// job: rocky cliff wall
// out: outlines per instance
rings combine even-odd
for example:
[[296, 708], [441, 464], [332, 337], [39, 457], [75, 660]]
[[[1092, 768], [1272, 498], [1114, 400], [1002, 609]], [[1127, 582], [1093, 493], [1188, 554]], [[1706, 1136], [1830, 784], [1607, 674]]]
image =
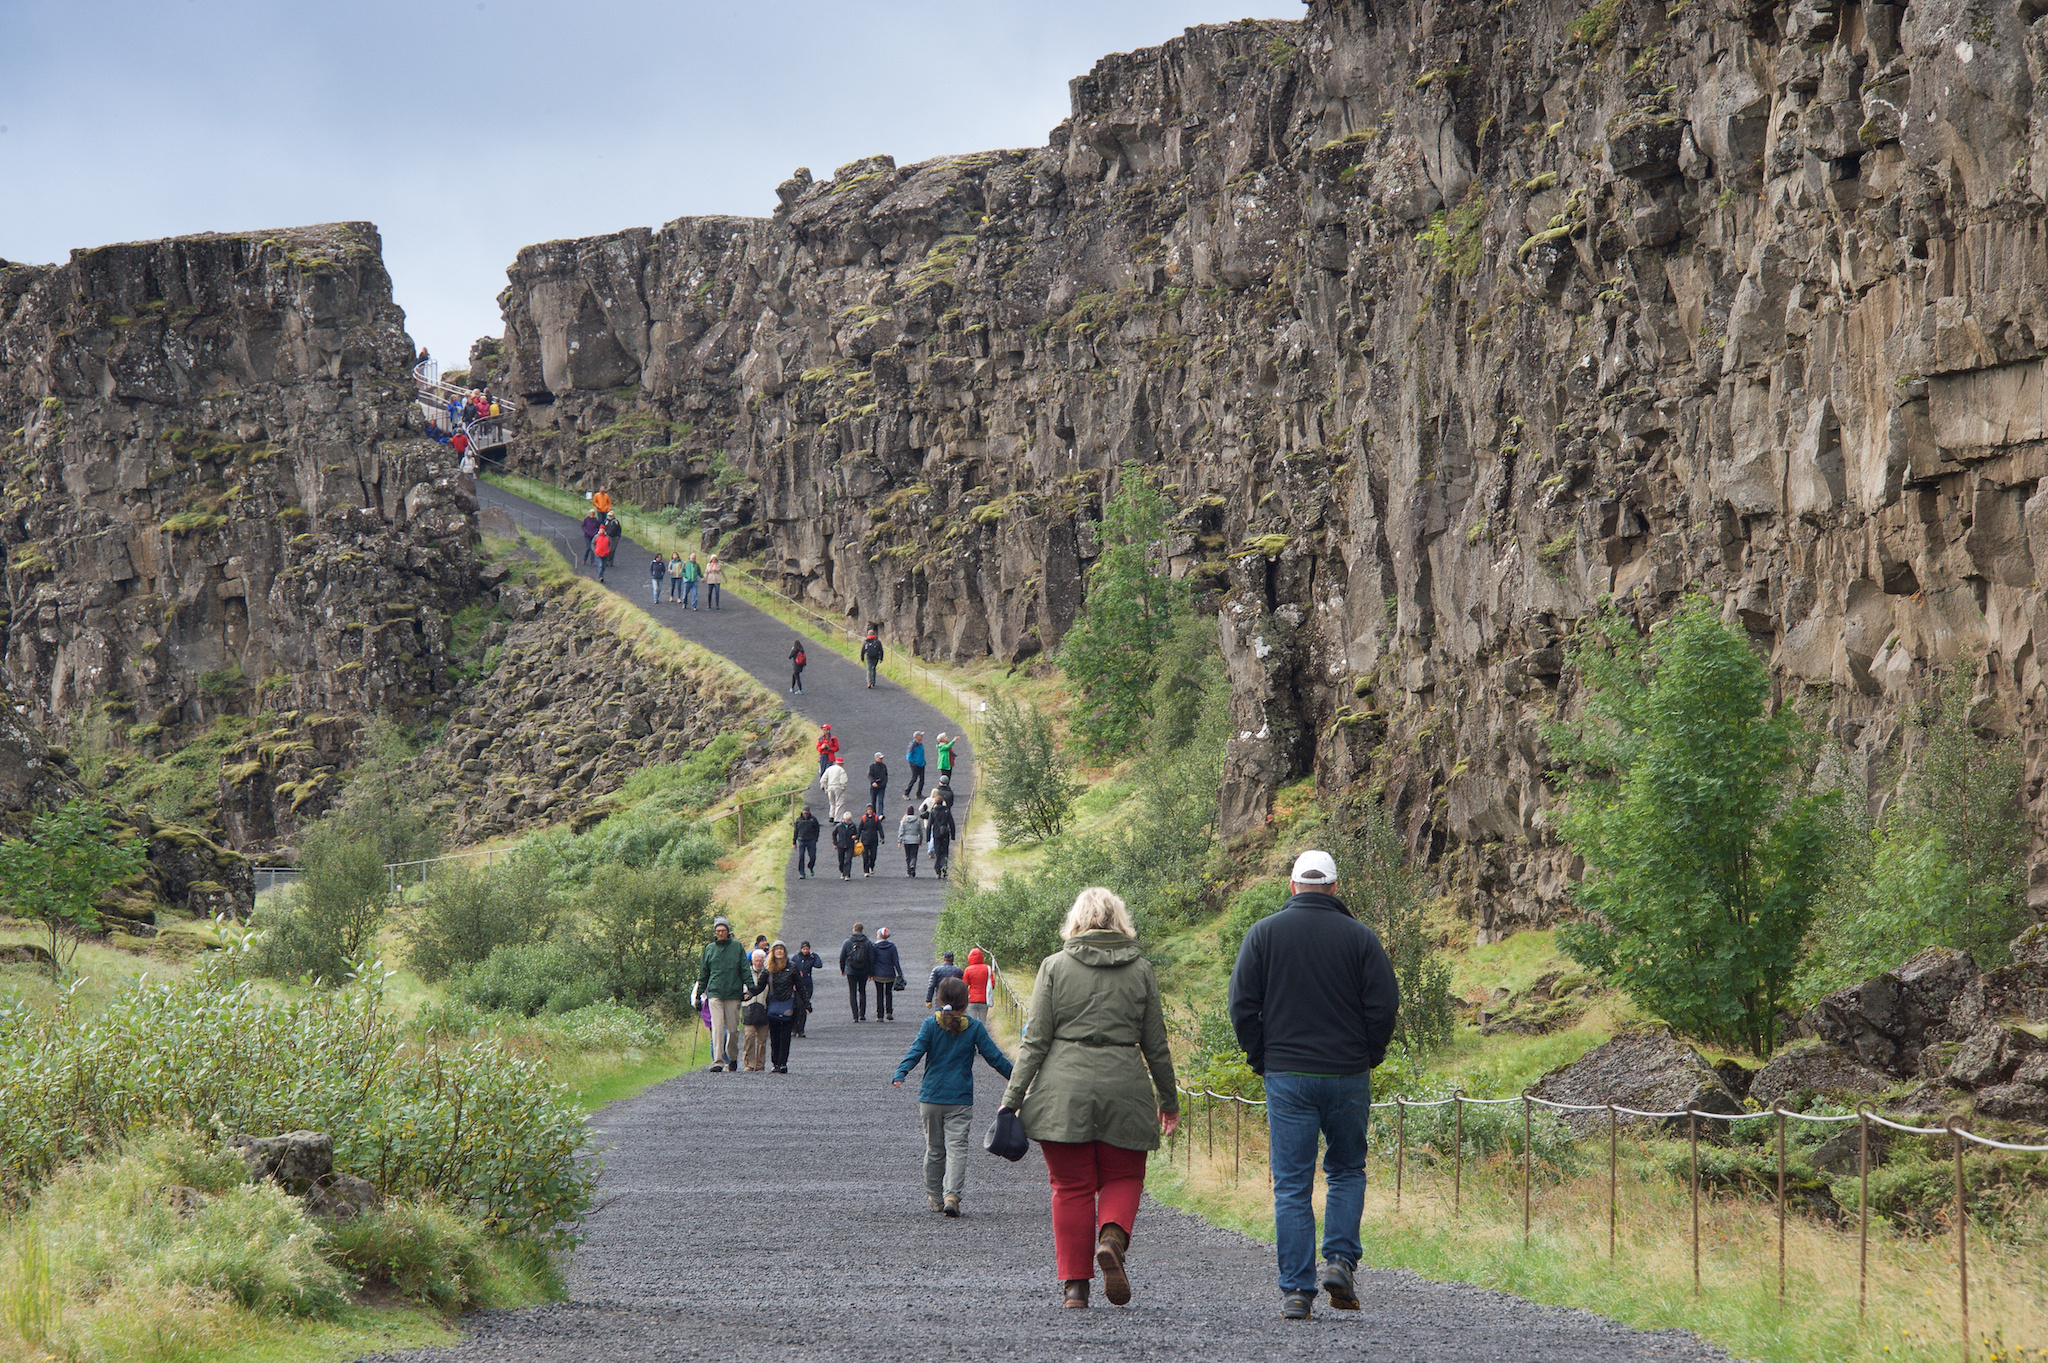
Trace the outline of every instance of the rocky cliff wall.
[[[0, 656], [23, 719], [63, 734], [89, 714], [110, 714], [127, 741], [145, 750], [174, 747], [225, 713], [285, 712], [296, 743], [328, 774], [345, 761], [354, 723], [321, 725], [318, 715], [446, 713], [448, 616], [478, 596], [474, 498], [455, 484], [445, 448], [408, 431], [412, 352], [371, 225], [356, 223], [272, 232], [192, 237], [79, 251], [60, 267], [0, 264], [0, 558]], [[323, 802], [301, 800], [283, 810], [309, 817]]]
[[[1807, 697], [1861, 759], [1899, 750], [1905, 710], [1948, 670], [1974, 679], [1981, 724], [2023, 737], [2035, 809], [2048, 766], [2037, 633], [2048, 629], [2037, 558], [2048, 554], [2047, 124], [2032, 102], [2048, 67], [2048, 6], [2026, 1], [1642, 0], [1511, 5], [1314, 0], [1304, 21], [1195, 29], [1157, 49], [1107, 58], [1073, 85], [1073, 113], [1042, 148], [952, 157], [904, 168], [881, 156], [783, 184], [771, 219], [705, 219], [525, 249], [511, 267], [503, 345], [480, 361], [536, 403], [514, 464], [580, 486], [607, 480], [645, 503], [695, 497], [728, 457], [758, 488], [747, 518], [773, 572], [820, 607], [866, 618], [925, 656], [1029, 656], [1072, 623], [1091, 546], [1085, 523], [1128, 460], [1150, 467], [1183, 508], [1171, 559], [1220, 609], [1237, 719], [1223, 804], [1228, 831], [1255, 829], [1277, 784], [1312, 770], [1328, 791], [1379, 781], [1486, 935], [1554, 912], [1571, 868], [1545, 831], [1550, 779], [1538, 726], [1572, 703], [1559, 642], [1606, 594], [1648, 616], [1704, 590], [1768, 652], [1788, 698]], [[2048, 903], [2048, 863], [2036, 858], [2029, 895]]]

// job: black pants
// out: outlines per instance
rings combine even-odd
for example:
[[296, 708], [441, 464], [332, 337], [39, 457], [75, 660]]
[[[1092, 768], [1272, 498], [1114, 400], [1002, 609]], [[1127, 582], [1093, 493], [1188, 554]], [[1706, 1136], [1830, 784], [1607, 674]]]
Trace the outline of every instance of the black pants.
[[867, 991], [868, 977], [863, 975], [847, 975], [849, 986], [852, 1015], [855, 1020], [864, 1020], [867, 1014]]
[[893, 978], [877, 978], [873, 981], [875, 994], [875, 1015], [878, 1020], [893, 1020]]
[[883, 782], [878, 785], [871, 786], [870, 809], [878, 815], [882, 815], [885, 811], [887, 783]]
[[853, 864], [853, 854], [850, 848], [837, 848], [839, 870], [844, 878], [850, 876]]
[[587, 564], [595, 561], [594, 544], [594, 535], [592, 536], [586, 536], [586, 553], [582, 560], [583, 563]]
[[863, 842], [862, 862], [864, 872], [872, 872], [876, 865], [879, 849], [878, 842]]
[[793, 671], [791, 681], [791, 691], [802, 693], [802, 667], [795, 667]]
[[814, 839], [797, 843], [797, 866], [800, 874], [815, 875], [817, 856], [817, 843]]
[[915, 877], [917, 870], [917, 864], [920, 848], [919, 844], [912, 843], [903, 845], [903, 849], [905, 856], [907, 876]]
[[934, 839], [932, 844], [933, 852], [932, 864], [935, 875], [941, 878], [946, 878], [950, 854], [950, 840]]
[[904, 790], [906, 800], [921, 797], [925, 792], [925, 767], [921, 765], [910, 765], [908, 769], [909, 773]]
[[792, 1035], [798, 1018], [794, 1015], [788, 1018], [770, 1018], [768, 1024], [770, 1044], [770, 1064], [779, 1069], [787, 1067]]
[[720, 583], [706, 583], [706, 594], [709, 610], [720, 610]]
[[807, 1019], [812, 1007], [811, 986], [807, 981], [804, 997], [800, 999], [794, 1018], [794, 1036], [805, 1037]]

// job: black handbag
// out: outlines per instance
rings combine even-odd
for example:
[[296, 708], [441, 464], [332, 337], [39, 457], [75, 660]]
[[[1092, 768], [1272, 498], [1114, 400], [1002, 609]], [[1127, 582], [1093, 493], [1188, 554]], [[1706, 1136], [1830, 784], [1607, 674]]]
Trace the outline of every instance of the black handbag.
[[1012, 1162], [1020, 1161], [1028, 1152], [1030, 1143], [1017, 1112], [1006, 1108], [999, 1108], [985, 1138], [984, 1145], [989, 1152]]

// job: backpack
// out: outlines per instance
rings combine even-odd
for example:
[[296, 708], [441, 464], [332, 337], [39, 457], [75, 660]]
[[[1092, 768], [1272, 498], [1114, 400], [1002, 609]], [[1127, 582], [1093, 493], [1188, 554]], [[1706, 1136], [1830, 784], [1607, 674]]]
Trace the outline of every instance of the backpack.
[[873, 951], [871, 941], [863, 937], [854, 939], [852, 952], [848, 962], [848, 970], [850, 974], [866, 975], [871, 972], [873, 964]]
[[801, 648], [795, 651], [794, 660], [795, 666], [800, 668], [806, 666], [807, 662], [806, 654]]

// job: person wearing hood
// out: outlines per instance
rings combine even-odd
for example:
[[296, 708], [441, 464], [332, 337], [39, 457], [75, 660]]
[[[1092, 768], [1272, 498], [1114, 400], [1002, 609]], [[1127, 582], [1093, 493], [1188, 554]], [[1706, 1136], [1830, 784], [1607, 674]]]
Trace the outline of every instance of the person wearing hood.
[[968, 990], [968, 1014], [985, 1023], [988, 1017], [988, 993], [993, 972], [987, 963], [983, 950], [977, 947], [970, 950], [967, 965], [962, 972], [962, 977]]
[[1290, 875], [1292, 896], [1279, 911], [1252, 925], [1241, 945], [1229, 983], [1229, 1010], [1234, 1031], [1251, 1069], [1265, 1078], [1279, 1276], [1284, 1319], [1310, 1319], [1318, 1286], [1313, 1182], [1319, 1137], [1325, 1141], [1326, 1196], [1321, 1287], [1337, 1310], [1360, 1310], [1354, 1275], [1360, 1254], [1372, 1069], [1382, 1062], [1398, 1016], [1398, 979], [1380, 940], [1330, 892], [1338, 877], [1334, 859], [1325, 851], [1309, 850], [1298, 856]]
[[1132, 1296], [1124, 1262], [1144, 1182], [1148, 1154], [1179, 1125], [1176, 1083], [1156, 977], [1142, 953], [1125, 902], [1106, 888], [1089, 887], [1079, 894], [1062, 925], [1063, 949], [1044, 959], [1037, 974], [1019, 1058], [1001, 1106], [1018, 1113], [1027, 1136], [1040, 1143], [1050, 1176], [1056, 1267], [1066, 1308], [1086, 1309], [1096, 1267], [1102, 1269], [1105, 1295], [1112, 1304], [1126, 1305]]
[[935, 1012], [925, 1020], [897, 1068], [893, 1083], [899, 1089], [921, 1059], [925, 1069], [919, 1092], [920, 1114], [926, 1137], [924, 1172], [929, 1206], [949, 1217], [959, 1217], [966, 1173], [973, 1106], [974, 1060], [977, 1054], [1008, 1079], [1014, 1068], [981, 1021], [965, 1016], [966, 988], [958, 978], [948, 978], [938, 987]]
[[915, 805], [906, 805], [906, 813], [899, 823], [898, 842], [905, 854], [907, 878], [915, 878], [917, 874], [917, 859], [926, 836], [925, 821], [918, 815]]
[[843, 765], [835, 755], [828, 763], [821, 760], [821, 787], [828, 800], [829, 817], [835, 821], [847, 815], [845, 799], [848, 783], [848, 775]]
[[708, 608], [714, 611], [721, 610], [720, 598], [724, 570], [717, 553], [712, 553], [704, 565], [703, 578]]
[[902, 977], [902, 965], [898, 947], [890, 938], [890, 928], [882, 927], [873, 946], [874, 953], [873, 980], [875, 995], [875, 1015], [877, 1021], [893, 1021], [893, 1000], [896, 984]]
[[858, 840], [858, 831], [851, 818], [850, 812], [841, 810], [837, 814], [832, 827], [831, 837], [836, 853], [842, 880], [850, 880], [855, 850]]
[[877, 862], [880, 845], [885, 835], [883, 822], [878, 812], [871, 808], [865, 814], [858, 826], [858, 834], [861, 845], [861, 856], [864, 878], [872, 876]]
[[885, 807], [889, 773], [882, 753], [877, 752], [868, 770], [868, 777], [870, 785], [869, 808], [878, 814]]
[[794, 823], [793, 840], [799, 877], [804, 878], [815, 876], [815, 872], [820, 825], [807, 803]]
[[722, 1072], [736, 1055], [731, 1039], [741, 1026], [741, 1001], [749, 983], [746, 950], [733, 937], [728, 919], [721, 915], [713, 919], [713, 941], [703, 949], [698, 980], [693, 991], [693, 1005], [708, 1002], [711, 1021], [713, 1063], [709, 1067], [710, 1072]]
[[867, 985], [875, 967], [875, 944], [864, 934], [864, 924], [856, 922], [849, 937], [844, 941], [839, 957], [839, 970], [848, 983], [853, 1020], [857, 1023], [865, 1021], [867, 1013]]
[[949, 878], [950, 846], [957, 836], [957, 826], [948, 803], [935, 798], [930, 802], [930, 810], [925, 820], [932, 853], [932, 865], [935, 876], [943, 881]]

